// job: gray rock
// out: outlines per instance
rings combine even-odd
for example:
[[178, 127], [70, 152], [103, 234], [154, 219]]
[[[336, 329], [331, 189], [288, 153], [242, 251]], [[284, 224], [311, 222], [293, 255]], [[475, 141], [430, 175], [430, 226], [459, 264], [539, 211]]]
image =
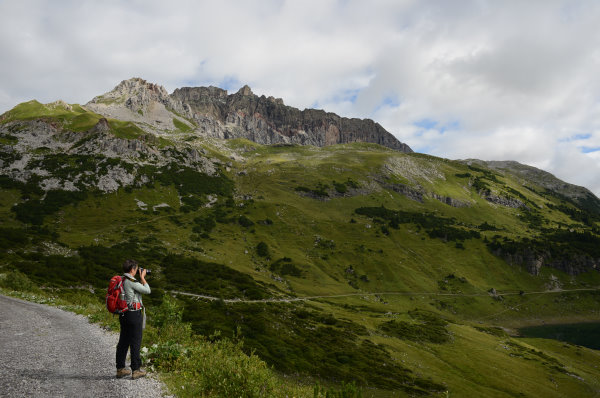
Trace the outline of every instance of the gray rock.
[[468, 202], [463, 201], [453, 198], [441, 195], [439, 195], [435, 193], [431, 193], [432, 198], [433, 198], [441, 202], [453, 207], [460, 208], [465, 207], [469, 207], [473, 204]]
[[484, 192], [480, 192], [480, 196], [486, 200], [492, 203], [507, 207], [514, 208], [527, 208], [527, 206], [521, 201], [515, 198], [509, 198], [497, 195], [490, 192]]
[[[409, 146], [402, 143], [378, 124], [369, 119], [354, 119], [344, 118], [332, 113], [314, 109], [301, 110], [284, 105], [281, 99], [255, 95], [248, 86], [244, 86], [236, 94], [228, 95], [226, 90], [215, 87], [186, 87], [177, 89], [169, 96], [163, 87], [138, 78], [133, 78], [122, 82], [110, 92], [95, 98], [85, 106], [89, 109], [108, 117], [135, 122], [138, 126], [146, 131], [161, 134], [163, 130], [177, 130], [173, 122], [174, 118], [194, 129], [197, 133], [210, 137], [229, 139], [234, 138], [245, 138], [261, 144], [294, 144], [322, 146], [358, 142], [375, 143], [407, 153], [412, 152]], [[190, 124], [185, 118], [192, 119], [195, 125]]]

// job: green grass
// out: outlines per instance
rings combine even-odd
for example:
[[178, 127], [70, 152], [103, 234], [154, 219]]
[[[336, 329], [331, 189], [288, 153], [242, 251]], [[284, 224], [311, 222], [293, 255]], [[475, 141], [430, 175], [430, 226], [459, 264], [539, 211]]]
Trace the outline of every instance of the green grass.
[[[563, 343], [539, 339], [516, 339], [499, 327], [512, 328], [547, 321], [564, 322], [597, 320], [600, 297], [597, 291], [548, 292], [549, 287], [559, 282], [565, 290], [600, 287], [600, 274], [595, 269], [575, 276], [544, 266], [536, 277], [520, 264], [511, 265], [491, 252], [489, 242], [525, 242], [525, 238], [541, 241], [565, 225], [598, 236], [597, 230], [581, 221], [580, 214], [558, 209], [562, 200], [525, 189], [517, 178], [473, 169], [457, 162], [416, 154], [403, 154], [370, 144], [353, 144], [322, 148], [295, 146], [269, 147], [238, 139], [212, 146], [209, 140], [200, 143], [210, 155], [233, 164], [230, 172], [212, 178], [181, 168], [142, 170], [157, 177], [146, 186], [105, 195], [91, 195], [47, 212], [37, 230], [19, 220], [11, 209], [27, 188], [5, 185], [0, 196], [2, 227], [19, 229], [14, 241], [4, 243], [15, 248], [0, 258], [3, 269], [27, 271], [35, 282], [55, 283], [62, 273], [51, 274], [57, 259], [43, 252], [31, 255], [45, 241], [56, 241], [80, 254], [62, 264], [106, 273], [129, 253], [157, 271], [152, 282], [158, 291], [181, 290], [227, 298], [258, 298], [355, 294], [290, 303], [211, 303], [185, 298], [182, 316], [195, 332], [209, 337], [215, 330], [230, 339], [239, 325], [245, 346], [227, 345], [213, 350], [200, 338], [193, 358], [173, 365], [169, 355], [179, 358], [180, 349], [166, 342], [151, 355], [183, 370], [172, 375], [171, 385], [196, 385], [195, 393], [204, 389], [197, 379], [203, 367], [199, 362], [202, 350], [235, 357], [240, 350], [254, 355], [280, 372], [336, 384], [343, 381], [370, 387], [364, 393], [380, 397], [428, 391], [442, 396], [447, 389], [451, 396], [585, 396], [600, 387], [596, 368], [600, 360], [593, 350], [563, 347]], [[523, 210], [489, 204], [468, 183], [479, 176], [494, 193], [523, 199], [538, 213], [540, 225], [523, 216]], [[390, 186], [401, 184], [424, 191], [422, 203], [375, 182]], [[432, 197], [429, 192], [470, 203], [470, 207], [453, 208]], [[491, 289], [516, 294], [495, 298], [486, 293]], [[244, 363], [263, 374], [262, 366], [254, 359]], [[297, 187], [323, 191], [327, 195], [308, 195]], [[100, 274], [90, 272], [89, 283], [100, 283]], [[376, 363], [384, 362], [391, 371], [382, 373]], [[170, 206], [153, 212], [152, 207], [165, 202]], [[208, 195], [216, 195], [217, 201], [210, 208]], [[136, 199], [147, 204], [148, 210], [139, 209]], [[582, 251], [593, 253], [595, 249], [582, 246]], [[233, 153], [244, 161], [232, 161]]]
[[66, 129], [73, 131], [80, 132], [88, 130], [94, 126], [102, 117], [102, 116], [86, 110], [77, 104], [69, 105], [58, 103], [42, 104], [34, 100], [17, 105], [11, 110], [2, 115], [2, 123], [19, 120], [29, 120], [41, 118], [47, 118], [58, 122]]
[[191, 131], [194, 129], [188, 125], [177, 118], [172, 118], [174, 126], [182, 132], [186, 133]]
[[[95, 126], [102, 117], [101, 115], [91, 112], [76, 104], [70, 105], [58, 103], [42, 104], [35, 100], [32, 100], [18, 105], [1, 116], [1, 123], [7, 123], [13, 121], [45, 118], [56, 121], [65, 129], [70, 131], [81, 132], [89, 130]], [[109, 123], [112, 132], [119, 138], [132, 139], [137, 138], [145, 132], [131, 122], [127, 122], [111, 119]]]
[[113, 134], [119, 138], [130, 139], [135, 139], [146, 133], [132, 122], [126, 122], [109, 119], [109, 125]]

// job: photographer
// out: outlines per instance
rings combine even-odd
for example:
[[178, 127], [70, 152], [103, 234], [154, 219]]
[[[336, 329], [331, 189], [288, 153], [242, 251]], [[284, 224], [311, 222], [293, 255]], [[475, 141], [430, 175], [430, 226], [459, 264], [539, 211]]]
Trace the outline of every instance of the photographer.
[[[123, 287], [128, 308], [129, 309], [120, 315], [120, 335], [116, 350], [116, 356], [117, 378], [122, 378], [132, 373], [132, 379], [137, 379], [146, 375], [146, 371], [141, 370], [140, 350], [143, 330], [145, 326], [145, 311], [142, 301], [142, 294], [150, 294], [151, 290], [145, 279], [147, 269], [140, 269], [140, 277], [141, 283], [136, 280], [135, 276], [139, 269], [137, 261], [132, 260], [126, 260], [123, 265], [124, 275]], [[131, 371], [125, 368], [125, 359], [130, 348], [131, 366]]]

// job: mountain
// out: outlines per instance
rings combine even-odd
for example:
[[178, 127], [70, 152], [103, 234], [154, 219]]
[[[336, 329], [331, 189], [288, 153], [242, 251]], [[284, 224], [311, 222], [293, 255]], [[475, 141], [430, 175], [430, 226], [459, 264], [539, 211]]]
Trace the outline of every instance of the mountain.
[[261, 144], [294, 144], [322, 146], [355, 142], [371, 142], [404, 152], [412, 152], [409, 146], [400, 142], [391, 134], [378, 124], [368, 119], [350, 119], [320, 110], [312, 109], [300, 110], [284, 105], [282, 100], [253, 94], [248, 86], [242, 87], [237, 93], [228, 95], [227, 91], [216, 87], [186, 87], [176, 89], [170, 96], [163, 87], [138, 78], [123, 81], [111, 91], [95, 98], [86, 105], [87, 109], [107, 117], [133, 122], [145, 131], [159, 134], [177, 130], [187, 131], [193, 130], [203, 135], [218, 138], [245, 138]]
[[[0, 287], [29, 279], [51, 294], [102, 301], [107, 282], [125, 258], [134, 258], [152, 270], [152, 294], [145, 302], [151, 312], [172, 294], [184, 305], [183, 318], [197, 334], [232, 336], [239, 329], [247, 352], [253, 351], [280, 374], [332, 383], [355, 382], [370, 396], [489, 396], [592, 396], [600, 389], [599, 352], [576, 343], [518, 336], [522, 326], [599, 321], [600, 218], [598, 198], [584, 188], [572, 186], [540, 170], [513, 162], [457, 161], [404, 151], [370, 142], [352, 142], [333, 145], [299, 145], [300, 136], [323, 138], [323, 126], [354, 123], [319, 111], [296, 111], [273, 99], [253, 96], [247, 87], [232, 96], [217, 88], [178, 89], [172, 94], [140, 80], [128, 80], [84, 106], [57, 101], [48, 105], [29, 100], [0, 116]], [[272, 134], [282, 145], [265, 145], [233, 134], [250, 134], [249, 126]], [[177, 351], [175, 341], [167, 349]]]
[[564, 196], [566, 200], [574, 201], [591, 212], [600, 215], [600, 200], [590, 191], [584, 187], [574, 185], [563, 181], [549, 173], [531, 166], [521, 164], [515, 161], [490, 161], [472, 160], [467, 162], [485, 165], [490, 168], [501, 172], [505, 171], [517, 176], [521, 176], [524, 183], [531, 181], [543, 188], [556, 194]]

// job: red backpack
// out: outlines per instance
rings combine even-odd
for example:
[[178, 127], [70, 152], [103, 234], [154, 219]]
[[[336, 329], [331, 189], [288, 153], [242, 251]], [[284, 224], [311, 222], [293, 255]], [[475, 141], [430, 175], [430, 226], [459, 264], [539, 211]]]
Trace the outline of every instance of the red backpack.
[[124, 281], [124, 277], [117, 275], [111, 278], [106, 296], [106, 306], [109, 312], [116, 314], [120, 314], [128, 310], [128, 306], [125, 297], [123, 285]]

